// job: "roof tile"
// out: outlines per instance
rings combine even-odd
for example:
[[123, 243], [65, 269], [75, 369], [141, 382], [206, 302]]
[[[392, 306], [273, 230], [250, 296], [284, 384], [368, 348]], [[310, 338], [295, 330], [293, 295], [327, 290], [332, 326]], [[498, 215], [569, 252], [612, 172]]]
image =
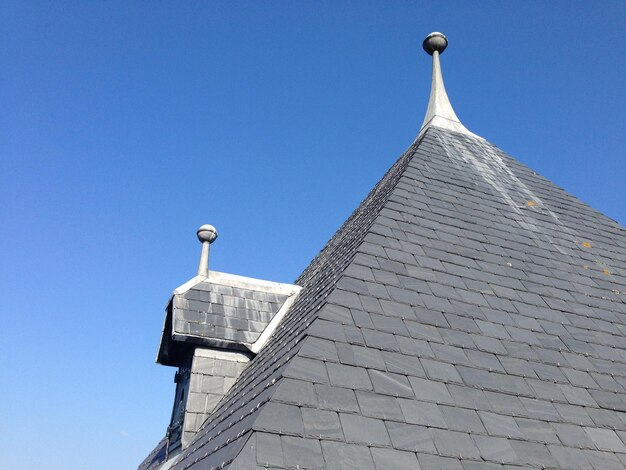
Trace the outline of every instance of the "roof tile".
[[348, 389], [332, 387], [324, 384], [316, 384], [315, 388], [320, 408], [337, 411], [354, 412], [358, 411], [359, 409], [354, 391]]
[[523, 440], [524, 436], [513, 417], [505, 415], [480, 411], [478, 413], [487, 431], [490, 435], [511, 438], [519, 438]]
[[474, 410], [470, 410], [453, 406], [443, 406], [442, 404], [439, 408], [443, 415], [449, 429], [469, 433], [485, 433], [487, 432], [479, 416]]
[[266, 404], [256, 421], [254, 426], [256, 430], [301, 435], [303, 435], [303, 423], [300, 408], [290, 405], [270, 402]]
[[320, 443], [318, 440], [306, 439], [298, 437], [286, 436], [281, 436], [282, 447], [286, 466], [292, 468], [297, 466], [308, 469], [324, 469], [324, 463]]
[[485, 460], [500, 463], [518, 463], [518, 458], [511, 445], [509, 440], [504, 438], [475, 435], [474, 434], [473, 439], [479, 450], [481, 457]]
[[320, 439], [330, 439], [343, 440], [343, 435], [337, 412], [327, 411], [310, 408], [301, 408], [305, 437], [314, 437]]
[[369, 370], [369, 375], [375, 391], [377, 393], [399, 397], [413, 397], [414, 395], [410, 384], [406, 376], [399, 374], [386, 372], [382, 372], [377, 370]]
[[322, 449], [327, 470], [376, 470], [371, 454], [367, 446], [355, 445], [341, 442], [325, 441], [321, 441]]
[[256, 436], [257, 462], [259, 465], [267, 467], [284, 467], [284, 459], [282, 449], [280, 436], [275, 434], [271, 434], [259, 432]]
[[373, 388], [369, 377], [366, 370], [362, 368], [354, 367], [340, 364], [328, 363], [327, 367], [331, 385], [348, 388], [366, 390], [372, 390]]
[[402, 450], [406, 450], [414, 452], [436, 453], [436, 449], [432, 440], [432, 436], [426, 427], [405, 423], [390, 421], [386, 421], [386, 426], [394, 448]]
[[312, 383], [306, 381], [284, 378], [277, 388], [273, 396], [275, 400], [292, 404], [313, 406], [317, 406], [318, 402], [314, 386]]
[[557, 462], [559, 468], [562, 468], [588, 470], [592, 469], [591, 465], [586, 458], [585, 454], [582, 450], [569, 447], [565, 447], [556, 445], [548, 445], [548, 449]]
[[422, 359], [421, 362], [429, 378], [446, 382], [463, 383], [461, 377], [453, 365], [443, 362], [434, 361], [427, 359]]
[[385, 426], [382, 420], [364, 417], [363, 416], [340, 413], [340, 418], [346, 442], [353, 443], [358, 443], [365, 444], [369, 446], [374, 445], [390, 445], [391, 443]]
[[557, 462], [549, 451], [546, 445], [543, 444], [517, 440], [509, 440], [510, 444], [517, 456], [520, 463], [526, 465], [538, 466], [544, 468], [553, 468], [558, 466]]
[[438, 405], [431, 403], [422, 402], [415, 400], [403, 399], [399, 399], [399, 403], [403, 414], [407, 423], [424, 425], [426, 426], [433, 427], [446, 428], [447, 426]]
[[526, 439], [545, 443], [556, 444], [560, 444], [559, 438], [550, 424], [546, 422], [532, 419], [520, 418], [515, 418], [518, 426]]
[[479, 451], [469, 434], [459, 432], [440, 429], [431, 429], [431, 433], [436, 447], [440, 455], [451, 457], [475, 459], [480, 459], [480, 455]]
[[626, 446], [613, 430], [608, 429], [587, 427], [583, 429], [592, 440], [598, 449], [608, 451], [626, 453]]
[[420, 400], [438, 403], [454, 404], [454, 401], [448, 390], [447, 386], [443, 383], [417, 377], [409, 377], [409, 381], [413, 389], [415, 396]]
[[371, 448], [371, 453], [377, 470], [384, 470], [390, 468], [401, 470], [421, 470], [415, 454], [411, 452], [406, 452], [392, 449], [382, 448]]
[[383, 419], [389, 419], [399, 421], [405, 421], [397, 399], [393, 397], [370, 392], [361, 391], [357, 391], [356, 394], [361, 414], [365, 416]]

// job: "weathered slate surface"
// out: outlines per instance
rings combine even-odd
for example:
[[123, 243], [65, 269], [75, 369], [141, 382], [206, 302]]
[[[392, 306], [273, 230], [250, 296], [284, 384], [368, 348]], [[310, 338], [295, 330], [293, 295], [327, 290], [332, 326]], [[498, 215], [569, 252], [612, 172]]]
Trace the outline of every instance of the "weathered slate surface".
[[284, 303], [288, 296], [274, 293], [230, 286], [208, 281], [196, 285], [184, 293], [174, 295], [173, 300], [174, 329], [175, 333], [194, 336], [210, 340], [234, 342], [250, 346], [257, 340], [265, 328]]
[[304, 288], [274, 336], [246, 369], [175, 468], [253, 468], [398, 469], [433, 468], [466, 469], [533, 467], [610, 469], [626, 467], [626, 236], [623, 228], [483, 140], [431, 127], [398, 161], [296, 282]]

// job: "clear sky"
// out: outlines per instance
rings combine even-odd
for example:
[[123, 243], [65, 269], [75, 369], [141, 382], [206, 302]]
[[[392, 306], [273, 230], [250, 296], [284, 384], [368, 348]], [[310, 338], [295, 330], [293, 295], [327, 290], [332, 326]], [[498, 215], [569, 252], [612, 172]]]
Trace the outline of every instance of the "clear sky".
[[421, 49], [422, 38], [431, 31], [443, 31], [451, 42], [441, 60], [448, 93], [459, 118], [469, 128], [615, 220], [626, 223], [625, 187], [626, 103], [626, 5], [624, 1], [585, 2], [407, 2], [303, 2], [48, 2], [3, 0], [0, 8], [0, 287], [2, 295], [0, 341], [0, 467], [13, 469], [133, 469], [163, 436], [172, 410], [174, 369], [153, 364], [167, 301], [172, 290], [195, 274], [200, 248], [194, 232], [201, 223], [214, 223], [221, 235], [211, 250], [212, 269], [277, 281], [292, 282], [397, 157], [411, 144], [422, 122], [429, 94], [430, 58]]

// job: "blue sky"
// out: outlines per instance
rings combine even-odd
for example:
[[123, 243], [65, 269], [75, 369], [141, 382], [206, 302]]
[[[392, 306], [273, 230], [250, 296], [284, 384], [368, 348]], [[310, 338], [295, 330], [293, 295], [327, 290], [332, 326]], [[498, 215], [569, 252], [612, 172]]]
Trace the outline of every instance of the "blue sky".
[[432, 30], [445, 32], [451, 43], [442, 60], [447, 89], [457, 114], [467, 127], [622, 224], [626, 222], [625, 188], [626, 106], [626, 2], [301, 2], [6, 2], [0, 5], [0, 218], [2, 321], [0, 336], [0, 448], [5, 466], [12, 469], [133, 469], [165, 433], [173, 398], [173, 369], [154, 364], [165, 304], [172, 290], [195, 274], [200, 248], [194, 232], [203, 223], [213, 223], [221, 234], [210, 255], [215, 270], [291, 283], [416, 135], [426, 110], [430, 78], [430, 59], [421, 49], [422, 38]]

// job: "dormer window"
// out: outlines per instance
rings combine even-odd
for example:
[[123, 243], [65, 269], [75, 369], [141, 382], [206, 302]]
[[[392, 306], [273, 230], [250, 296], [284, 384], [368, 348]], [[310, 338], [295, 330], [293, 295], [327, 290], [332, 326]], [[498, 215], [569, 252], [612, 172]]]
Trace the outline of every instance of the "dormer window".
[[167, 306], [164, 327], [157, 357], [157, 363], [179, 367], [174, 377], [176, 388], [170, 423], [165, 441], [165, 461], [190, 445], [193, 438], [250, 361], [262, 348], [291, 306], [301, 288], [295, 285], [278, 283], [212, 271], [208, 269], [209, 246], [218, 236], [214, 227], [206, 225], [198, 229], [198, 237], [203, 244], [197, 276], [175, 290]]

